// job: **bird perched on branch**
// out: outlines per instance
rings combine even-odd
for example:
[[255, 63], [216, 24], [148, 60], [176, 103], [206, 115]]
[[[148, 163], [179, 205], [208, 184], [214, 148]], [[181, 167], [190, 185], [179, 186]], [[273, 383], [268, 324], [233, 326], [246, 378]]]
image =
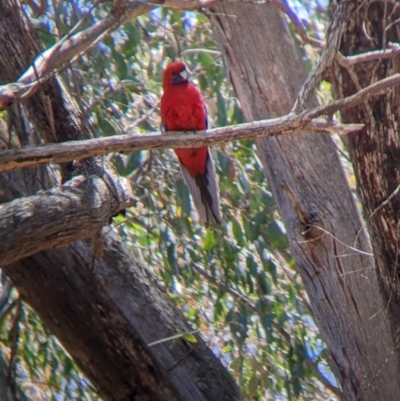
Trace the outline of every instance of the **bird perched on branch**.
[[[184, 63], [177, 61], [169, 65], [164, 71], [162, 84], [164, 93], [161, 99], [161, 114], [163, 125], [166, 131], [194, 131], [207, 129], [207, 113], [204, 101], [198, 88], [188, 80], [188, 73]], [[179, 159], [184, 180], [190, 192], [201, 221], [207, 226], [212, 220], [219, 224], [221, 220], [219, 194], [219, 190], [212, 158], [208, 147], [188, 148], [174, 149]]]

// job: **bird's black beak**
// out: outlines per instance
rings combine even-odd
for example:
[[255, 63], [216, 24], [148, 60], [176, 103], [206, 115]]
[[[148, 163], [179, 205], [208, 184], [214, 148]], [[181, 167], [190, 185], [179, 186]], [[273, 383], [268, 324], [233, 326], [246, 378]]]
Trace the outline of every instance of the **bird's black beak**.
[[188, 80], [188, 73], [185, 69], [178, 74], [172, 78], [172, 82], [173, 84], [177, 84], [185, 82], [189, 81]]

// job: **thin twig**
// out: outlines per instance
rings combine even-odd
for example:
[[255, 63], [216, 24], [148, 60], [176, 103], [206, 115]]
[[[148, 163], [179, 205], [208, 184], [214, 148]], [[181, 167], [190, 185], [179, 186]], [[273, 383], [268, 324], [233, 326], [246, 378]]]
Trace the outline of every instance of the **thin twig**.
[[190, 334], [195, 334], [199, 332], [201, 330], [197, 329], [195, 330], [194, 330], [187, 332], [178, 333], [172, 336], [158, 340], [155, 341], [148, 344], [146, 345], [149, 347], [150, 347], [161, 344], [166, 342], [175, 340], [179, 338], [185, 337], [185, 335]]
[[342, 57], [343, 63], [342, 64], [350, 66], [361, 63], [368, 62], [376, 60], [388, 59], [392, 58], [400, 53], [400, 46], [393, 47], [385, 50], [380, 50], [372, 51], [346, 57]]

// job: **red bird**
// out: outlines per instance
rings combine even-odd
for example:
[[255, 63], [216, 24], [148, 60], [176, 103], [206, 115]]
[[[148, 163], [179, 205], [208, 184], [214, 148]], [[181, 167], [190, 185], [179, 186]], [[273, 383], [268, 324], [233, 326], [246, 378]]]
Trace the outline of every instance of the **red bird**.
[[[162, 83], [164, 92], [161, 101], [161, 115], [165, 131], [191, 131], [207, 129], [207, 113], [204, 101], [198, 88], [188, 80], [188, 74], [185, 64], [178, 61], [171, 64], [164, 70]], [[183, 176], [201, 220], [207, 226], [212, 218], [217, 224], [221, 222], [219, 191], [213, 162], [208, 147], [188, 148], [174, 149], [179, 159]]]

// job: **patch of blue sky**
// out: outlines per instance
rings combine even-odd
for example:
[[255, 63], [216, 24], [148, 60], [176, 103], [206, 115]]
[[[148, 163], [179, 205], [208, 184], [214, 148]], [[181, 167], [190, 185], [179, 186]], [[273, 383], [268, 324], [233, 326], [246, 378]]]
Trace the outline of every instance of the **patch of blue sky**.
[[189, 31], [195, 29], [197, 24], [197, 12], [187, 11], [183, 13], [182, 23], [183, 21], [185, 29], [185, 30]]
[[321, 11], [327, 8], [328, 4], [328, 0], [288, 0], [287, 2], [292, 9], [301, 20], [307, 20], [317, 11]]
[[127, 35], [122, 27], [120, 27], [120, 28], [114, 31], [111, 35], [114, 41], [114, 45], [117, 47], [122, 45], [128, 40], [128, 36]]
[[[184, 11], [183, 10], [181, 19], [185, 30], [188, 31], [195, 29], [197, 22], [198, 13], [191, 11]], [[163, 16], [162, 9], [163, 8], [159, 7], [150, 11], [149, 16], [152, 23], [156, 23], [161, 24], [165, 23], [168, 21], [163, 21]]]

